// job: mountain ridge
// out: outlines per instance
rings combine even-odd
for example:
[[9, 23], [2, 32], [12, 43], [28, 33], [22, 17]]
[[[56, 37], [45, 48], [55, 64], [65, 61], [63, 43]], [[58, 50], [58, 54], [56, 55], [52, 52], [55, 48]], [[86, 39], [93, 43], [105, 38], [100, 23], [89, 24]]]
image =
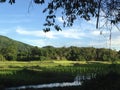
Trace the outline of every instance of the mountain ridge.
[[19, 41], [12, 39], [6, 36], [0, 35], [0, 49], [5, 48], [11, 45], [13, 45], [14, 46], [15, 44], [15, 48], [16, 46], [18, 50], [22, 50], [26, 48], [32, 48], [33, 46]]

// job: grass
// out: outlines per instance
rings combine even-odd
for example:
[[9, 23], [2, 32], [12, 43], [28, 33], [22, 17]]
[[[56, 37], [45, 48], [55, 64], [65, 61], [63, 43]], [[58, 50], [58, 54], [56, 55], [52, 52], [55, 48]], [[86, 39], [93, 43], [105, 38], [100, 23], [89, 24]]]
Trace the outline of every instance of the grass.
[[56, 82], [73, 81], [75, 76], [80, 74], [81, 75], [88, 75], [92, 77], [97, 74], [105, 74], [109, 72], [112, 69], [120, 73], [120, 66], [118, 62], [115, 66], [115, 68], [111, 68], [111, 63], [109, 62], [98, 62], [92, 61], [92, 62], [74, 61], [57, 61], [51, 60], [53, 61], [34, 61], [26, 62], [8, 61], [0, 62], [0, 87], [7, 87], [23, 85], [34, 84], [47, 83]]

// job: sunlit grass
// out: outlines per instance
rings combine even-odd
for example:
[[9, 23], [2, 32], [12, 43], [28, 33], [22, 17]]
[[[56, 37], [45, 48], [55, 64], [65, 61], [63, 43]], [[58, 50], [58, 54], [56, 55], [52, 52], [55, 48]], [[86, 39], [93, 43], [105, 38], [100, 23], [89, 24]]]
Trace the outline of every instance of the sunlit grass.
[[[16, 61], [8, 61], [0, 62], [0, 69], [7, 68], [19, 68], [28, 67], [35, 66], [46, 67], [50, 67], [61, 66], [59, 65], [64, 66], [72, 66], [76, 64], [81, 64], [79, 65], [85, 64], [83, 65], [87, 64], [91, 65], [89, 64], [111, 64], [111, 62], [107, 62], [97, 61], [88, 61], [90, 62], [82, 61], [69, 61], [63, 60], [65, 61], [58, 61], [50, 60], [48, 61], [31, 61], [27, 62], [19, 61], [20, 62]], [[117, 64], [120, 64], [120, 62], [117, 62]]]

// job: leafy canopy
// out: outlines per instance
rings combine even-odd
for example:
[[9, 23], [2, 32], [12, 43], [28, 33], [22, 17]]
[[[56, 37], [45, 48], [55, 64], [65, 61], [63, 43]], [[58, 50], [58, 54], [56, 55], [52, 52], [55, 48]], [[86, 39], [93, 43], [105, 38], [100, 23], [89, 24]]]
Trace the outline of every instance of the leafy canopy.
[[[33, 2], [37, 4], [41, 4], [39, 5], [46, 4], [47, 2], [47, 6], [44, 8], [43, 13], [48, 13], [48, 15], [46, 17], [46, 23], [45, 21], [44, 26], [47, 27], [43, 30], [46, 32], [50, 31], [51, 26], [55, 28], [57, 31], [61, 30], [60, 26], [56, 24], [56, 20], [57, 14], [56, 16], [56, 11], [60, 10], [61, 12], [63, 23], [64, 28], [65, 27], [68, 26], [72, 26], [74, 24], [75, 20], [79, 18], [84, 18], [82, 19], [89, 21], [87, 20], [91, 20], [92, 17], [95, 17], [96, 19], [96, 28], [98, 28], [100, 20], [98, 19], [100, 18], [104, 18], [111, 24], [115, 25], [119, 24], [120, 20], [120, 0], [30, 0]], [[15, 0], [8, 0], [11, 5], [15, 3]], [[0, 2], [4, 2], [7, 0], [0, 0]]]

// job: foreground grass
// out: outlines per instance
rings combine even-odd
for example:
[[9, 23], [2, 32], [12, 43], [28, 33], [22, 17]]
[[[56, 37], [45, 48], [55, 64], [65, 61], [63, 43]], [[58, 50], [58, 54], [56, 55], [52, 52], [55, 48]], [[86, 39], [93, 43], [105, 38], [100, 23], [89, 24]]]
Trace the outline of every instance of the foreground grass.
[[26, 85], [35, 84], [47, 83], [56, 82], [63, 82], [67, 81], [71, 82], [73, 81], [75, 76], [78, 75], [88, 75], [92, 77], [93, 77], [97, 74], [107, 74], [109, 71], [114, 70], [116, 72], [120, 73], [119, 68], [120, 70], [120, 66], [119, 64], [115, 64], [115, 68], [113, 65], [111, 69], [111, 63], [109, 62], [87, 62], [69, 61], [41, 61], [23, 62], [19, 62], [15, 61], [9, 62], [11, 61], [6, 61], [4, 62], [0, 62], [0, 88], [2, 88], [14, 86]]

